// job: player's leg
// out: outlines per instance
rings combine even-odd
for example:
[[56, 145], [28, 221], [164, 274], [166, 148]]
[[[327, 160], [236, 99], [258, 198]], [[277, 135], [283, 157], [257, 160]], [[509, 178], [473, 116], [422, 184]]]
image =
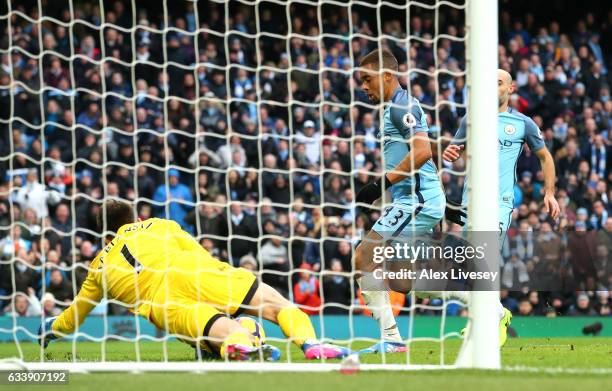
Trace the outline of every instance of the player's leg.
[[[212, 259], [207, 259], [200, 263], [197, 278], [193, 278], [199, 290], [199, 298], [205, 300], [221, 310], [235, 317], [243, 313], [259, 316], [262, 310], [261, 316], [280, 325], [283, 332], [304, 350], [315, 345], [316, 335], [308, 316], [268, 285], [258, 282], [253, 273], [241, 268], [235, 268], [228, 264]], [[349, 353], [348, 349], [338, 347], [337, 349], [329, 349], [320, 354], [328, 358], [341, 357]], [[307, 358], [316, 358], [311, 348], [311, 353], [307, 354]]]
[[[363, 298], [379, 325], [382, 342], [360, 352], [365, 353], [375, 353], [380, 351], [391, 352], [400, 352], [408, 350], [403, 342], [393, 314], [387, 289], [371, 279], [365, 281], [369, 274], [379, 266], [373, 260], [374, 251], [375, 247], [384, 245], [388, 241], [397, 241], [414, 239], [419, 235], [432, 232], [433, 228], [442, 218], [445, 207], [445, 197], [441, 194], [424, 201], [420, 197], [418, 202], [407, 201], [406, 203], [398, 202], [386, 208], [382, 216], [377, 220], [372, 229], [356, 249], [354, 261], [357, 269], [361, 274], [357, 279]], [[374, 281], [374, 289], [369, 288]], [[403, 281], [404, 285], [411, 281]]]
[[[399, 352], [406, 351], [406, 347], [401, 338], [392, 309], [388, 290], [383, 286], [373, 286], [382, 283], [382, 281], [375, 281], [370, 277], [375, 269], [380, 266], [374, 262], [374, 249], [385, 244], [384, 236], [372, 229], [360, 243], [355, 250], [354, 259], [355, 266], [359, 274], [356, 280], [361, 290], [361, 294], [367, 307], [372, 313], [373, 317], [377, 322], [380, 330], [381, 342], [370, 348], [371, 352], [375, 353], [382, 350], [386, 352]], [[389, 207], [386, 211], [386, 215], [394, 216], [394, 207]], [[381, 231], [384, 223], [379, 222], [385, 219], [385, 214], [377, 223]]]
[[279, 325], [284, 334], [303, 351], [307, 359], [332, 358], [340, 358], [350, 354], [350, 350], [346, 348], [330, 344], [325, 344], [321, 343], [317, 340], [315, 331], [307, 314], [302, 311], [278, 292], [270, 286], [264, 283], [260, 283], [248, 302], [241, 309], [242, 312], [269, 320]]
[[[262, 358], [269, 361], [276, 361], [281, 357], [278, 349], [266, 347], [260, 350], [255, 344], [254, 339], [248, 330], [235, 320], [221, 313], [210, 304], [199, 302], [185, 302], [171, 305], [164, 316], [167, 322], [166, 327], [167, 331], [175, 335], [181, 340], [211, 355], [232, 360], [258, 360]], [[160, 311], [155, 311], [154, 321], [159, 315]]]
[[[213, 258], [207, 252], [185, 251], [177, 254], [176, 259], [181, 259], [180, 267], [175, 267], [168, 272], [165, 280], [155, 296], [151, 316], [152, 321], [159, 327], [177, 335], [180, 339], [196, 348], [196, 356], [201, 358], [200, 349], [207, 354], [230, 359], [260, 359], [259, 351], [250, 332], [228, 316], [238, 304], [233, 305], [234, 297], [227, 293], [217, 293], [224, 290], [232, 291], [231, 276], [232, 267]], [[237, 278], [237, 289], [243, 298], [254, 279], [253, 275], [247, 282]], [[280, 358], [280, 351], [266, 347], [263, 351], [265, 359], [272, 360]]]
[[[513, 209], [512, 205], [500, 205], [499, 215], [500, 223], [500, 251], [502, 250], [507, 238], [507, 233], [511, 222]], [[512, 313], [499, 302], [497, 309], [500, 318], [499, 327], [499, 339], [500, 347], [504, 346], [507, 340], [507, 331], [512, 319]]]
[[[457, 300], [469, 306], [470, 296], [470, 291], [420, 291], [415, 293], [415, 295], [420, 298], [441, 298], [447, 300]], [[507, 329], [511, 322], [512, 318], [512, 313], [503, 306], [501, 302], [497, 302], [496, 309], [499, 319], [499, 339], [500, 347], [506, 343], [507, 339]], [[510, 206], [500, 206], [499, 217], [500, 223], [499, 221], [500, 252], [507, 237], [507, 232], [511, 222], [512, 210], [514, 209]], [[465, 328], [461, 330], [461, 334], [465, 335], [467, 330]]]
[[[446, 300], [456, 300], [461, 302], [468, 306], [470, 301], [470, 291], [420, 291], [415, 293], [416, 297], [423, 299], [424, 298], [432, 299], [435, 298], [440, 298]], [[500, 319], [499, 324], [499, 339], [500, 347], [504, 345], [507, 339], [507, 329], [511, 322], [512, 318], [512, 313], [501, 304], [499, 301], [496, 306], [496, 310]], [[467, 327], [461, 330], [461, 335], [465, 335], [467, 331]]]
[[289, 337], [296, 345], [300, 346], [305, 342], [311, 340], [316, 340], [316, 335], [313, 327], [307, 314], [302, 311], [273, 288], [265, 283], [259, 283], [255, 292], [250, 299], [246, 306], [243, 306], [242, 312], [268, 320], [278, 324], [285, 335]]

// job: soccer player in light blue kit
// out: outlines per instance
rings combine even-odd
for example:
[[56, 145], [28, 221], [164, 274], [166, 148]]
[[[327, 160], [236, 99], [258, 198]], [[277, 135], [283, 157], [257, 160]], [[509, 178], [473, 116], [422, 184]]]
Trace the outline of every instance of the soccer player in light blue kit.
[[[559, 215], [560, 209], [554, 195], [555, 191], [555, 170], [553, 158], [544, 143], [540, 130], [533, 120], [514, 109], [508, 106], [509, 97], [514, 91], [514, 86], [511, 75], [506, 71], [498, 69], [498, 97], [499, 111], [497, 128], [499, 151], [499, 228], [503, 243], [510, 224], [514, 203], [514, 189], [516, 182], [516, 165], [525, 142], [539, 159], [544, 173], [544, 204], [547, 211], [553, 219]], [[459, 159], [464, 149], [466, 138], [466, 120], [464, 116], [452, 142], [444, 151], [442, 156], [446, 161], [453, 162]], [[500, 324], [500, 344], [502, 347], [507, 338], [506, 331], [512, 317], [511, 313], [500, 304], [499, 308]], [[467, 303], [467, 292], [450, 292], [450, 296], [461, 300]], [[467, 187], [464, 183], [463, 199], [462, 203], [465, 208], [467, 204]], [[447, 212], [447, 219], [463, 225], [458, 219], [450, 219]]]
[[[511, 75], [507, 72], [500, 69], [498, 73], [499, 101], [499, 112], [497, 129], [499, 148], [499, 226], [500, 232], [504, 237], [511, 222], [511, 217], [514, 205], [514, 189], [516, 182], [516, 165], [525, 142], [540, 160], [543, 170], [545, 183], [544, 188], [544, 204], [551, 217], [556, 218], [559, 213], [559, 206], [554, 196], [555, 172], [554, 162], [550, 152], [546, 149], [540, 130], [533, 120], [514, 109], [508, 107], [508, 99], [514, 90]], [[464, 116], [452, 142], [443, 153], [443, 158], [450, 162], [457, 160], [462, 152], [466, 138], [466, 120]], [[462, 204], [467, 206], [467, 186], [464, 185]]]
[[[431, 232], [434, 227], [443, 218], [446, 204], [445, 198], [435, 165], [432, 160], [432, 154], [425, 115], [418, 101], [400, 86], [397, 76], [390, 71], [398, 71], [398, 62], [389, 50], [374, 50], [363, 58], [360, 65], [362, 69], [361, 74], [362, 88], [372, 102], [385, 102], [382, 132], [384, 167], [385, 175], [380, 179], [363, 187], [357, 195], [356, 200], [358, 204], [370, 205], [383, 196], [385, 191], [390, 190], [392, 197], [392, 204], [386, 208], [369, 233], [356, 249], [354, 261], [357, 268], [362, 274], [370, 273], [378, 266], [372, 262], [374, 247], [379, 246], [390, 240], [416, 232]], [[403, 342], [393, 315], [388, 292], [384, 289], [374, 290], [363, 289], [363, 275], [357, 278], [364, 300], [378, 324], [381, 332], [381, 341], [361, 353], [392, 352], [406, 352], [406, 346]], [[380, 73], [380, 64], [386, 72]]]

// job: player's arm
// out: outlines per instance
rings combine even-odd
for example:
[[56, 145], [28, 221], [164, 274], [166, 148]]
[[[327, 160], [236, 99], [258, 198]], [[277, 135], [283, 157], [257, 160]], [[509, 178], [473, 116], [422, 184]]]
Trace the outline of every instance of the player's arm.
[[462, 119], [458, 129], [450, 144], [445, 149], [442, 155], [443, 159], [449, 162], [453, 162], [459, 159], [462, 155], [465, 150], [466, 136], [466, 115]]
[[386, 173], [386, 177], [390, 184], [396, 183], [406, 178], [425, 164], [428, 160], [432, 158], [432, 151], [430, 141], [428, 134], [429, 130], [426, 121], [426, 116], [418, 104], [413, 104], [406, 108], [391, 107], [390, 112], [390, 116], [393, 124], [401, 133], [408, 134], [409, 139], [410, 151], [391, 172]]
[[559, 204], [555, 198], [555, 187], [556, 177], [554, 161], [552, 156], [545, 146], [540, 130], [530, 118], [525, 125], [525, 141], [535, 154], [539, 158], [544, 176], [544, 204], [547, 212], [553, 219], [558, 217], [560, 210]]
[[425, 115], [418, 104], [413, 104], [406, 108], [391, 107], [390, 112], [391, 120], [394, 126], [403, 134], [407, 134], [409, 138], [410, 151], [400, 162], [394, 169], [387, 173], [380, 179], [363, 187], [356, 197], [356, 201], [370, 204], [382, 196], [382, 189], [386, 190], [392, 185], [402, 180], [410, 175], [426, 163], [432, 156], [431, 147]]
[[103, 296], [103, 291], [96, 279], [95, 273], [99, 273], [97, 269], [100, 262], [99, 255], [90, 265], [90, 269], [84, 282], [77, 296], [73, 301], [71, 305], [58, 316], [53, 318], [46, 319], [41, 326], [39, 330], [40, 342], [46, 347], [49, 341], [74, 332], [76, 328], [82, 324], [86, 317], [91, 311], [101, 300]]
[[[465, 115], [460, 122], [459, 128], [450, 143], [444, 151], [442, 155], [443, 159], [449, 162], [453, 162], [459, 159], [465, 151], [466, 134], [466, 121], [467, 115]], [[461, 226], [465, 226], [465, 219], [467, 215], [462, 205], [450, 200], [447, 198], [446, 203], [445, 214], [446, 220], [452, 222]]]

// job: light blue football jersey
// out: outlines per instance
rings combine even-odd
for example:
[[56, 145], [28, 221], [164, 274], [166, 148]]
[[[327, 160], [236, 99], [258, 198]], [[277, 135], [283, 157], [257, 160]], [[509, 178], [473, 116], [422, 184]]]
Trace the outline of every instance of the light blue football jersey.
[[[425, 115], [417, 99], [410, 96], [407, 91], [399, 87], [393, 94], [391, 101], [385, 109], [383, 117], [384, 121], [382, 131], [384, 166], [385, 171], [392, 171], [410, 152], [409, 140], [415, 133], [422, 133], [428, 137], [428, 128]], [[393, 203], [422, 204], [429, 200], [436, 199], [443, 193], [436, 167], [432, 159], [428, 159], [415, 174], [407, 177], [391, 186], [390, 190]]]
[[[511, 212], [514, 204], [514, 189], [516, 182], [516, 166], [524, 144], [527, 143], [531, 150], [535, 152], [545, 147], [544, 141], [540, 130], [532, 119], [510, 107], [506, 112], [499, 113], [497, 129], [499, 153], [498, 157], [499, 171], [499, 196], [500, 216], [503, 214], [508, 214], [508, 208]], [[461, 121], [459, 128], [452, 142], [454, 144], [466, 144], [466, 118], [464, 117]], [[463, 191], [463, 197], [462, 201], [463, 205], [467, 205], [467, 176]], [[507, 224], [504, 220], [504, 226], [510, 225], [508, 220]]]

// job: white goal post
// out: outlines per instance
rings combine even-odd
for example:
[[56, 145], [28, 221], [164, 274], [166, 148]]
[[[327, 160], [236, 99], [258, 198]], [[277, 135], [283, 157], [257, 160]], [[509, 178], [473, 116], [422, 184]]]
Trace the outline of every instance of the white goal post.
[[[229, 59], [230, 35], [252, 40], [257, 43], [262, 35], [276, 39], [286, 39], [286, 51], [290, 51], [290, 38], [296, 38], [316, 41], [320, 68], [316, 70], [308, 69], [302, 72], [311, 75], [330, 71], [321, 58], [325, 39], [346, 39], [349, 43], [349, 52], [352, 57], [351, 40], [363, 34], [349, 31], [346, 37], [333, 33], [324, 32], [322, 8], [328, 6], [345, 8], [350, 20], [352, 7], [367, 9], [380, 18], [381, 8], [399, 9], [406, 12], [406, 27], [410, 27], [410, 9], [415, 7], [432, 11], [437, 25], [439, 9], [443, 7], [454, 8], [465, 12], [466, 37], [454, 37], [466, 45], [466, 68], [459, 73], [466, 78], [468, 103], [465, 107], [468, 114], [467, 173], [459, 173], [469, 175], [469, 214], [468, 227], [470, 231], [498, 231], [498, 217], [490, 211], [498, 209], [497, 137], [495, 132], [497, 120], [497, 80], [496, 76], [498, 52], [498, 0], [467, 0], [463, 3], [444, 0], [408, 0], [404, 3], [380, 1], [375, 2], [354, 0], [348, 2], [333, 0], [291, 0], [287, 2], [279, 0], [239, 0], [233, 1], [211, 0], [225, 8], [224, 23], [226, 36], [221, 38], [227, 55], [225, 65], [201, 63], [197, 55], [195, 64], [186, 65], [171, 63], [174, 67], [195, 72], [205, 66], [229, 75], [232, 67], [255, 73], [253, 84], [257, 88], [262, 70], [289, 74], [299, 67], [289, 58], [286, 69], [275, 68], [258, 60], [257, 67], [254, 71], [247, 65], [233, 64]], [[442, 352], [439, 365], [422, 365], [410, 363], [410, 353], [408, 353], [408, 364], [396, 364], [386, 363], [361, 365], [361, 370], [419, 370], [468, 368], [501, 369], [500, 349], [498, 345], [498, 321], [495, 310], [500, 292], [492, 290], [472, 293], [469, 309], [469, 318], [466, 336], [455, 363], [444, 362], [444, 342], [449, 338], [458, 336], [458, 332], [444, 333], [446, 302], [440, 307], [425, 308], [441, 312], [440, 338], [414, 338], [410, 329], [409, 346], [411, 341], [433, 341], [440, 344]], [[336, 371], [341, 369], [341, 363], [275, 363], [183, 362], [168, 361], [167, 345], [168, 338], [163, 337], [150, 343], [163, 344], [164, 362], [142, 362], [137, 352], [138, 362], [120, 362], [106, 361], [104, 351], [100, 362], [77, 362], [78, 340], [71, 340], [73, 358], [63, 362], [46, 362], [42, 348], [38, 362], [25, 361], [17, 340], [18, 357], [0, 357], [0, 370], [32, 369], [69, 370], [73, 372], [123, 371], [130, 372], [163, 371], [279, 371], [292, 372], [315, 371]], [[164, 35], [163, 54], [163, 63], [153, 65], [167, 73], [169, 66], [165, 34], [172, 33], [176, 35], [187, 36], [194, 40], [195, 51], [207, 45], [199, 37], [202, 32], [218, 38], [219, 32], [197, 25], [195, 31], [181, 30], [174, 26], [153, 27], [142, 24], [135, 14], [139, 4], [147, 3], [135, 0], [127, 1], [133, 9], [133, 24], [128, 28], [105, 21], [104, 10], [104, 1], [100, 0], [101, 17], [99, 26], [75, 18], [76, 1], [68, 0], [71, 21], [67, 23], [46, 15], [42, 11], [43, 0], [38, 0], [39, 11], [37, 20], [15, 8], [16, 1], [6, 0], [8, 5], [7, 13], [0, 16], [0, 20], [11, 28], [12, 19], [25, 20], [40, 27], [43, 23], [50, 22], [65, 27], [71, 35], [75, 24], [84, 25], [96, 32], [96, 39], [104, 41], [104, 28], [115, 28], [135, 40], [139, 32]], [[69, 54], [43, 50], [43, 34], [39, 32], [40, 53], [35, 55], [29, 54], [9, 38], [8, 48], [0, 48], [0, 55], [9, 57], [6, 67], [14, 67], [10, 55], [15, 52], [38, 61], [39, 90], [33, 91], [10, 73], [10, 86], [0, 85], [0, 93], [15, 93], [17, 89], [33, 94], [39, 94], [41, 124], [30, 123], [29, 119], [13, 116], [7, 120], [0, 118], [0, 125], [10, 127], [16, 124], [25, 124], [43, 134], [47, 122], [43, 105], [43, 93], [56, 90], [43, 82], [43, 56], [56, 54], [63, 61], [69, 61], [71, 85], [75, 83], [74, 67], [73, 60], [86, 57], [70, 43]], [[286, 14], [277, 17], [286, 17], [289, 26], [288, 33], [282, 36], [260, 31], [259, 24], [255, 35], [230, 28], [230, 5], [238, 4], [254, 8], [257, 24], [260, 20], [259, 4], [264, 2], [286, 7]], [[234, 103], [249, 103], [245, 97], [232, 98], [230, 78], [226, 78], [227, 97], [223, 99], [200, 96], [199, 82], [196, 76], [194, 98], [166, 96], [157, 100], [164, 108], [164, 125], [168, 125], [168, 109], [171, 100], [191, 104], [197, 122], [202, 114], [198, 105], [203, 98], [227, 106], [226, 121], [231, 124], [230, 105]], [[289, 8], [293, 4], [316, 7], [319, 35], [315, 38], [292, 32]], [[104, 102], [107, 97], [130, 99], [135, 105], [136, 96], [121, 96], [121, 92], [110, 91], [104, 77], [104, 64], [108, 56], [102, 44], [100, 61], [91, 61], [101, 68], [101, 94], [90, 90], [57, 92], [68, 100], [73, 111], [79, 93], [97, 95]], [[382, 26], [377, 26], [371, 41], [377, 41], [380, 48], [384, 38], [409, 48], [411, 40], [427, 42], [423, 37], [411, 35], [411, 31], [401, 32], [400, 38], [382, 33]], [[12, 330], [0, 329], [0, 333], [12, 333], [16, 341], [19, 334], [28, 334], [33, 338], [37, 336], [25, 329], [20, 328], [15, 320]], [[293, 94], [289, 87], [289, 102], [272, 102], [276, 105], [289, 108], [289, 134], [295, 132], [291, 123]], [[331, 106], [349, 111], [356, 106], [354, 86], [350, 88], [350, 104], [335, 103]], [[15, 150], [11, 140], [11, 155], [0, 157], [13, 171], [13, 157], [24, 154]], [[164, 184], [168, 190], [169, 175], [167, 171], [177, 166], [165, 155]], [[319, 109], [321, 118], [325, 103], [297, 102], [306, 107]], [[415, 72], [437, 80], [441, 72], [419, 69]], [[116, 63], [132, 68], [144, 62], [135, 59], [130, 63], [120, 59], [112, 59]], [[163, 20], [168, 24], [170, 0], [163, 0]], [[196, 168], [180, 171], [197, 178], [201, 163], [196, 162]], [[426, 110], [437, 111], [439, 105], [437, 89], [434, 102], [432, 106], [422, 105]], [[422, 305], [410, 304], [410, 325], [412, 329], [416, 308]], [[498, 254], [497, 243], [492, 243], [488, 249], [488, 254]], [[43, 150], [38, 172], [43, 173], [46, 156]], [[65, 129], [75, 142], [75, 124]], [[263, 157], [260, 147], [259, 154], [260, 167], [255, 167], [260, 175], [263, 169]], [[323, 175], [334, 170], [328, 170], [324, 169], [316, 173], [323, 184]], [[162, 206], [169, 210], [171, 201], [167, 200], [153, 205]], [[105, 148], [101, 168], [107, 168], [107, 149]], [[136, 91], [135, 70], [130, 81], [132, 91]], [[310, 173], [306, 170], [289, 168], [288, 173]], [[335, 136], [322, 136], [320, 148], [323, 152], [322, 141], [334, 140]], [[344, 205], [329, 203], [322, 197], [321, 204], [349, 208]], [[293, 157], [293, 138], [289, 137], [289, 154]], [[137, 344], [142, 340], [152, 339], [138, 337], [134, 340], [119, 337]], [[16, 98], [11, 95], [11, 113], [15, 111]], [[230, 168], [214, 168], [218, 172], [228, 175]], [[14, 300], [14, 295], [4, 296], [0, 293], [0, 300]], [[257, 247], [260, 248], [267, 237], [257, 238]], [[202, 23], [205, 16], [195, 15], [195, 23]], [[437, 49], [438, 36], [434, 36], [430, 43]], [[323, 79], [319, 74], [319, 90], [323, 93]], [[103, 137], [104, 130], [92, 130], [94, 134]], [[11, 181], [8, 192], [16, 192], [20, 188], [14, 188]], [[339, 70], [338, 74], [352, 75], [352, 71]], [[14, 253], [8, 262], [20, 262]], [[103, 342], [103, 349], [112, 349], [112, 344]], [[409, 63], [408, 69], [399, 73], [409, 76], [411, 71]], [[359, 337], [350, 326], [351, 339]], [[255, 104], [257, 110], [261, 110], [262, 102], [258, 100]], [[19, 225], [21, 221], [11, 221], [10, 227]], [[163, 136], [166, 148], [169, 142], [167, 134]], [[71, 237], [74, 246], [76, 236], [73, 229]], [[354, 138], [355, 122], [350, 118]], [[263, 136], [259, 134], [251, 138], [259, 141]], [[130, 119], [137, 123], [135, 110]], [[354, 158], [351, 162], [351, 172], [355, 171]], [[203, 138], [209, 134], [204, 132], [196, 135]], [[136, 137], [133, 137], [133, 146], [137, 147]], [[136, 191], [136, 202], [142, 197]], [[198, 14], [198, 6], [193, 6], [194, 12]], [[75, 212], [74, 207], [71, 211], [73, 222]], [[134, 166], [140, 163], [136, 155]], [[262, 207], [261, 197], [256, 206]], [[196, 216], [196, 225], [199, 229], [200, 223]], [[201, 201], [198, 193], [195, 204]], [[290, 203], [286, 206], [293, 206], [293, 194]], [[352, 20], [347, 23], [353, 29]], [[182, 133], [174, 129], [174, 135]], [[214, 133], [213, 137], [224, 137]], [[66, 200], [74, 196], [65, 195]], [[135, 126], [134, 134], [139, 134]], [[293, 189], [293, 181], [288, 185]], [[134, 56], [137, 50], [132, 47]], [[434, 29], [438, 34], [438, 25]], [[78, 191], [74, 183], [73, 190]], [[407, 330], [401, 330], [404, 336]], [[105, 102], [100, 106], [105, 109]], [[53, 123], [61, 128], [61, 124]], [[153, 131], [146, 129], [145, 133]], [[254, 51], [259, 52], [258, 46]], [[437, 113], [431, 116], [438, 117]]]
[[[468, 0], [466, 12], [467, 56], [467, 82], [469, 94], [468, 114], [467, 171], [470, 178], [468, 186], [468, 232], [496, 232], [498, 228], [498, 216], [490, 211], [498, 210], [498, 179], [497, 102], [498, 34], [498, 1], [480, 0]], [[498, 328], [498, 317], [495, 310], [499, 297], [499, 291], [473, 291], [471, 296], [468, 334], [458, 358], [457, 365], [463, 367], [498, 369], [501, 367]], [[495, 257], [499, 252], [499, 244], [493, 241], [488, 248], [488, 255]]]

